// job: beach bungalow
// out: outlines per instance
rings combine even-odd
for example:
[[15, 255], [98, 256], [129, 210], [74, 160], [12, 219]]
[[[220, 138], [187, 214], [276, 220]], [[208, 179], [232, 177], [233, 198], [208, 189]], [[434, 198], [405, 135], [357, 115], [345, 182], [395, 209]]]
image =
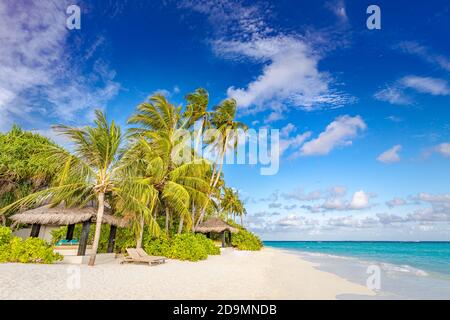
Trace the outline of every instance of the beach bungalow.
[[[48, 240], [51, 230], [63, 226], [68, 226], [65, 243], [69, 245], [56, 246], [54, 250], [66, 256], [74, 255], [82, 257], [86, 255], [89, 234], [91, 223], [95, 223], [96, 219], [97, 208], [93, 206], [87, 206], [83, 208], [67, 208], [62, 205], [52, 207], [48, 204], [40, 207], [28, 210], [13, 215], [9, 218], [14, 222], [13, 226], [20, 224], [24, 224], [31, 225], [30, 237], [39, 237]], [[128, 224], [126, 220], [112, 215], [110, 208], [105, 208], [103, 219], [102, 223], [110, 225], [110, 229], [107, 253], [113, 253], [117, 228], [126, 227]], [[76, 224], [82, 224], [82, 232], [79, 241], [73, 241], [73, 235]]]
[[236, 233], [240, 230], [232, 226], [226, 222], [217, 217], [213, 217], [202, 223], [196, 228], [195, 232], [206, 234], [209, 239], [213, 233], [221, 234], [222, 243], [222, 247], [227, 247], [226, 241], [228, 233], [228, 246], [231, 246], [232, 237], [232, 233]]

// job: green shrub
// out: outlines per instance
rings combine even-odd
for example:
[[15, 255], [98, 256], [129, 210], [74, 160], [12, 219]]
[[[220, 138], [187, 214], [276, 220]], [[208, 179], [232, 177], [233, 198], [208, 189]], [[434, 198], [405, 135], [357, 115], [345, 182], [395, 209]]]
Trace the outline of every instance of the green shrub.
[[238, 233], [233, 234], [232, 239], [232, 246], [235, 247], [240, 250], [258, 251], [259, 250], [263, 247], [263, 244], [261, 240], [254, 234], [244, 228], [241, 227]]
[[11, 241], [12, 233], [11, 229], [8, 227], [6, 227], [0, 226], [0, 247], [4, 246], [2, 245], [7, 245]]
[[197, 261], [206, 259], [208, 255], [206, 247], [203, 244], [201, 240], [199, 240], [198, 235], [191, 233], [187, 233], [181, 234], [175, 236], [172, 241], [170, 250], [170, 254], [169, 258], [172, 258], [182, 260]]
[[207, 238], [205, 235], [201, 234], [196, 234], [197, 239], [205, 248], [208, 255], [220, 255], [220, 248], [215, 245], [214, 241], [211, 241], [213, 240]]
[[64, 259], [61, 255], [53, 252], [53, 247], [48, 244], [43, 240], [38, 238], [27, 238], [25, 241], [18, 237], [12, 237], [9, 243], [2, 246], [2, 250], [0, 252], [0, 262], [9, 262], [32, 263], [42, 263], [49, 264]]
[[147, 253], [151, 255], [164, 256], [173, 259], [192, 261], [197, 261], [206, 259], [210, 255], [216, 255], [220, 254], [220, 249], [216, 247], [213, 241], [200, 234], [188, 233], [174, 235], [173, 239], [168, 239], [165, 235], [158, 238], [154, 238], [144, 239], [144, 248]]
[[170, 257], [170, 253], [171, 243], [169, 240], [166, 236], [162, 236], [158, 238], [156, 238], [144, 239], [144, 245], [143, 245], [145, 250], [149, 255]]
[[[157, 238], [151, 236], [147, 227], [144, 230], [143, 242], [142, 242], [144, 250], [150, 255], [163, 256], [174, 259], [193, 261], [197, 261], [206, 259], [208, 255], [220, 255], [220, 248], [217, 247], [212, 240], [201, 234], [187, 233], [175, 234], [171, 239], [164, 235]], [[136, 240], [135, 235], [130, 228], [119, 228], [116, 234], [115, 251], [124, 253], [127, 248], [132, 248], [136, 246]], [[102, 226], [101, 236], [99, 244], [99, 252], [106, 252], [109, 236], [109, 227]], [[62, 227], [52, 231], [52, 243], [55, 244], [61, 239], [65, 239], [67, 231], [67, 227]], [[74, 232], [74, 238], [79, 239], [81, 232], [81, 225], [76, 225]], [[94, 235], [94, 227], [91, 228], [89, 239], [89, 243], [91, 243]]]

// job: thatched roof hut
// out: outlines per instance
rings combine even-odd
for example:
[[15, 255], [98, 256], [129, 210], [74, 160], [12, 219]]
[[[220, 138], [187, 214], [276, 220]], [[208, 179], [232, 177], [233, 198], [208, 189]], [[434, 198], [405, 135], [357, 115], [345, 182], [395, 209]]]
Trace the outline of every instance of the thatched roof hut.
[[[61, 206], [52, 207], [49, 205], [45, 205], [40, 207], [22, 212], [11, 216], [10, 219], [16, 223], [26, 224], [55, 225], [62, 226], [76, 224], [90, 220], [95, 221], [97, 210], [94, 206], [89, 206], [82, 208], [68, 208]], [[110, 209], [105, 208], [103, 219], [103, 223], [119, 227], [126, 227], [128, 223], [125, 219], [117, 217], [112, 215]]]
[[202, 223], [196, 228], [196, 232], [204, 233], [208, 233], [212, 232], [217, 233], [222, 233], [226, 231], [233, 233], [235, 233], [239, 232], [239, 230], [222, 220], [216, 217], [213, 217]]

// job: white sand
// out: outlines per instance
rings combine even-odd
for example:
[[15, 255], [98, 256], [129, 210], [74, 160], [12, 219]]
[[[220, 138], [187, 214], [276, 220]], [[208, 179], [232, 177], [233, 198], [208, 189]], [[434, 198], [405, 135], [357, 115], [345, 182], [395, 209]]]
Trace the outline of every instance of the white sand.
[[[352, 283], [335, 275], [315, 269], [314, 264], [303, 260], [296, 255], [281, 250], [264, 248], [261, 252], [247, 252], [228, 249], [222, 251], [222, 256], [210, 256], [207, 260], [195, 263], [170, 260], [164, 265], [150, 267], [146, 265], [119, 265], [119, 258], [115, 263], [101, 264], [94, 267], [82, 266], [71, 266], [59, 264], [49, 265], [17, 264], [0, 264], [0, 299], [334, 299], [340, 294], [374, 295], [372, 291], [363, 286]], [[76, 275], [78, 271], [80, 275], [79, 287], [77, 289]]]

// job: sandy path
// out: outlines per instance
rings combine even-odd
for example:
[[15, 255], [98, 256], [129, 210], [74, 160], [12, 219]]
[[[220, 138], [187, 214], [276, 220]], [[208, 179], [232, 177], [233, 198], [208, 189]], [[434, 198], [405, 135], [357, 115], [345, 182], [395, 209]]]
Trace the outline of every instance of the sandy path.
[[[296, 255], [280, 250], [266, 248], [259, 252], [246, 252], [229, 249], [224, 250], [221, 256], [211, 256], [207, 260], [195, 263], [170, 260], [164, 265], [149, 267], [145, 265], [121, 265], [117, 262], [90, 267], [86, 266], [13, 264], [0, 264], [0, 299], [333, 299], [340, 294], [352, 294], [373, 295], [372, 291], [363, 286], [352, 283], [335, 275], [314, 269], [314, 264], [303, 260]], [[81, 276], [77, 286], [77, 272]]]

